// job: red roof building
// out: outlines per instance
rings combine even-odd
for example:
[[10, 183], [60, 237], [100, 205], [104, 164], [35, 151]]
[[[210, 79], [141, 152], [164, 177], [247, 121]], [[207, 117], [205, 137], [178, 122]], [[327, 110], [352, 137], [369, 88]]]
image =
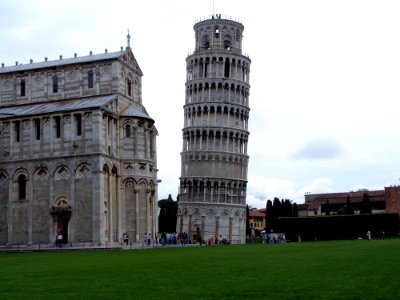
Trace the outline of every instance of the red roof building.
[[385, 187], [384, 190], [373, 190], [375, 191], [362, 190], [354, 192], [328, 193], [320, 194], [305, 194], [305, 203], [298, 205], [299, 216], [314, 216], [325, 215], [328, 210], [332, 213], [336, 213], [347, 204], [347, 198], [349, 198], [350, 204], [356, 214], [360, 212], [361, 205], [364, 193], [368, 193], [372, 209], [372, 213], [400, 213], [400, 189], [399, 185], [394, 187]]

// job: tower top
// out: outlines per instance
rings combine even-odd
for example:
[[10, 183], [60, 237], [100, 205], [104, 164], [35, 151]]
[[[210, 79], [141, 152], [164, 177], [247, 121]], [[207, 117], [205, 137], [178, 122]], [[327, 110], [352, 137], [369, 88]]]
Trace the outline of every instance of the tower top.
[[193, 27], [196, 39], [195, 44], [195, 52], [223, 51], [227, 50], [241, 55], [242, 49], [242, 40], [244, 27], [241, 22], [234, 20], [231, 18], [224, 18], [219, 14], [213, 14], [211, 17], [198, 20]]

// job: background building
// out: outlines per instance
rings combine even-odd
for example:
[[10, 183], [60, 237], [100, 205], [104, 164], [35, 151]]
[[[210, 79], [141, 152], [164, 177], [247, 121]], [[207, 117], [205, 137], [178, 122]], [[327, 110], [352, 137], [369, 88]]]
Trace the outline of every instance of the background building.
[[367, 193], [369, 197], [372, 213], [400, 213], [400, 186], [392, 186], [390, 187], [385, 187], [384, 190], [374, 190], [372, 191], [364, 190], [348, 192], [334, 193], [310, 194], [305, 194], [305, 203], [298, 205], [299, 216], [315, 216], [326, 215], [328, 210], [330, 214], [336, 214], [346, 205], [348, 200], [355, 214], [359, 214], [362, 206], [362, 202], [364, 193]]
[[128, 233], [130, 241], [140, 241], [144, 233], [155, 233], [157, 226], [157, 175], [156, 142], [157, 129], [142, 104], [141, 78], [142, 72], [129, 46], [128, 35], [128, 47], [117, 52], [83, 56], [50, 61], [46, 58], [43, 62], [23, 64], [17, 62], [15, 66], [1, 66], [0, 71], [0, 244], [53, 243], [56, 233], [62, 233], [65, 243], [92, 242], [98, 244], [120, 241], [123, 233]]
[[195, 50], [186, 60], [187, 71], [184, 113], [183, 144], [181, 155], [181, 170], [178, 213], [177, 231], [189, 233], [190, 239], [194, 241], [200, 238], [207, 240], [214, 236], [226, 238], [235, 243], [245, 243], [247, 166], [249, 158], [247, 154], [249, 106], [249, 88], [250, 59], [242, 54], [242, 40], [244, 27], [241, 23], [228, 19], [222, 19], [219, 14], [209, 19], [201, 20], [194, 25], [195, 37]]
[[266, 221], [266, 209], [253, 209], [249, 210], [249, 225], [251, 230], [253, 230], [253, 229], [259, 233], [260, 232], [264, 230], [265, 230], [266, 226], [265, 219]]

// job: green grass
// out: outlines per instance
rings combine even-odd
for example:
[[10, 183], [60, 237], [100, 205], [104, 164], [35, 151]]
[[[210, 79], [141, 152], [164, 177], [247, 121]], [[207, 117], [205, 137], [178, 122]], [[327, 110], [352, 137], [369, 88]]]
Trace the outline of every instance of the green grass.
[[261, 244], [202, 247], [186, 247], [127, 251], [123, 250], [93, 251], [66, 251], [23, 253], [0, 253], [0, 299], [212, 299], [216, 300], [223, 299], [400, 299], [400, 239], [380, 241], [348, 241], [265, 245]]

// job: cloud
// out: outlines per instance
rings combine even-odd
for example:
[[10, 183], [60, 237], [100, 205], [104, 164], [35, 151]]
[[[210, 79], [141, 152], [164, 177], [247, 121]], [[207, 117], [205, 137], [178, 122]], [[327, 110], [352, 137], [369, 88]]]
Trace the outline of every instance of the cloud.
[[254, 176], [249, 179], [247, 198], [247, 204], [256, 208], [265, 208], [267, 200], [272, 200], [276, 197], [280, 199], [288, 199], [298, 203], [304, 203], [304, 195], [308, 193], [330, 193], [334, 191], [333, 187], [334, 181], [328, 178], [317, 178], [302, 186], [298, 187], [291, 180], [283, 178], [267, 178], [259, 176]]
[[310, 183], [300, 188], [299, 192], [304, 195], [304, 194], [309, 193], [329, 193], [333, 192], [333, 188], [332, 187], [334, 183], [331, 179], [325, 178], [318, 178], [316, 179], [315, 179]]
[[316, 160], [331, 159], [335, 159], [339, 157], [344, 153], [343, 148], [339, 143], [333, 140], [326, 138], [315, 138], [306, 142], [293, 156], [293, 158], [298, 159], [307, 159]]

